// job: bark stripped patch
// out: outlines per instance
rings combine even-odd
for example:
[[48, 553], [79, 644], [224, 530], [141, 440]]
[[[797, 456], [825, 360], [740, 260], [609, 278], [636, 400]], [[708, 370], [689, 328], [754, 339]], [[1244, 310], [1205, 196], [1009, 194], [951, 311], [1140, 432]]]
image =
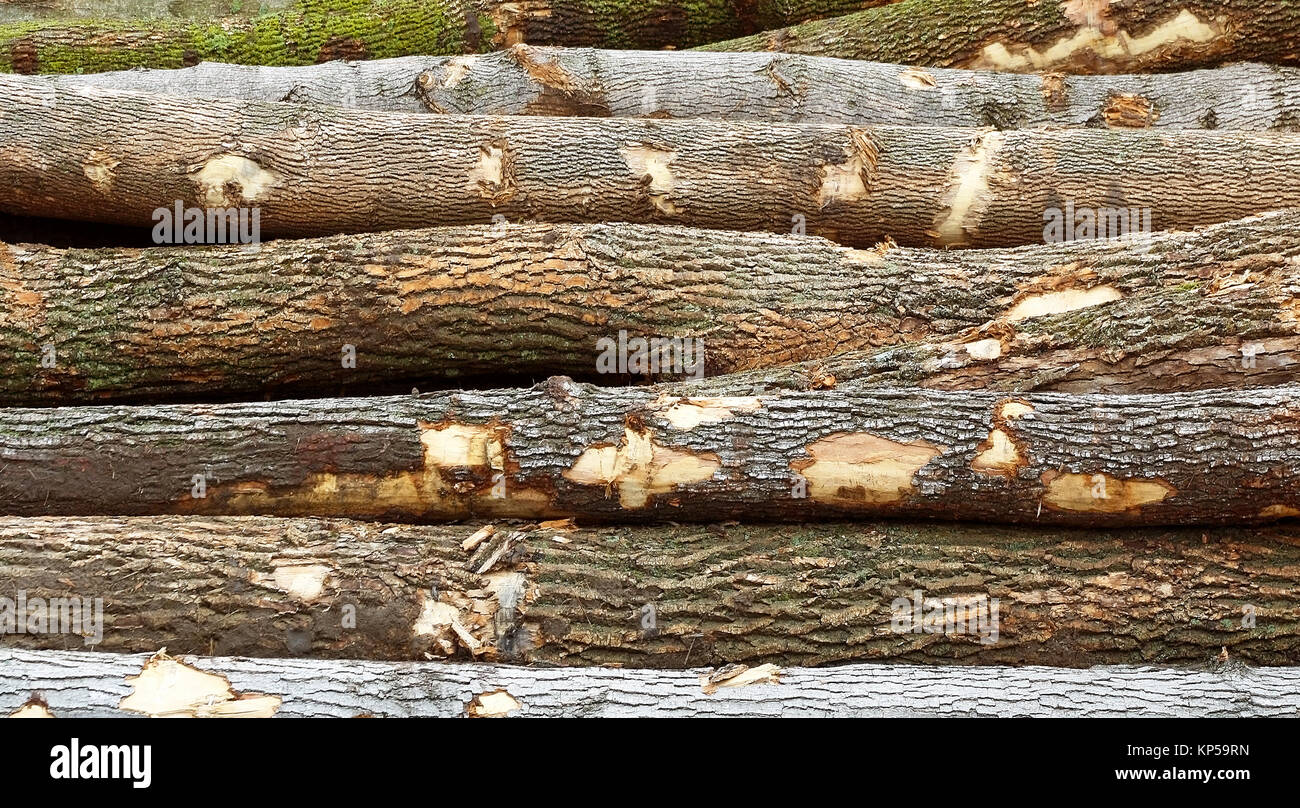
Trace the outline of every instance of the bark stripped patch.
[[468, 173], [468, 187], [494, 206], [512, 198], [517, 190], [514, 173], [514, 155], [506, 139], [502, 138], [480, 147], [478, 160]]
[[110, 192], [115, 178], [115, 169], [122, 162], [103, 150], [96, 149], [89, 152], [82, 164], [83, 172], [86, 177], [99, 192], [106, 194]]
[[119, 704], [119, 709], [141, 713], [151, 717], [189, 717], [242, 718], [271, 717], [281, 706], [281, 697], [275, 695], [235, 693], [225, 676], [203, 671], [180, 662], [167, 655], [164, 649], [147, 660], [140, 673], [125, 679], [134, 689]]
[[549, 19], [553, 14], [550, 0], [518, 0], [517, 2], [501, 3], [493, 3], [489, 5], [488, 12], [496, 31], [492, 41], [497, 49], [518, 44], [526, 41], [528, 37], [528, 24], [531, 19]]
[[968, 242], [968, 228], [978, 224], [978, 220], [987, 204], [989, 189], [988, 182], [995, 156], [1005, 141], [1005, 134], [991, 130], [976, 139], [957, 155], [948, 177], [948, 187], [943, 197], [940, 211], [935, 221], [932, 233], [936, 247], [963, 246]]
[[701, 674], [699, 678], [702, 691], [707, 695], [712, 695], [722, 688], [732, 688], [763, 684], [779, 684], [781, 671], [778, 666], [770, 663], [752, 668], [744, 664], [734, 664], [725, 666], [707, 674]]
[[922, 468], [946, 449], [923, 441], [900, 443], [869, 433], [836, 433], [805, 447], [812, 459], [799, 459], [791, 462], [791, 468], [808, 481], [808, 498], [816, 502], [831, 504], [878, 505], [899, 503], [914, 492], [913, 476]]
[[242, 204], [257, 202], [279, 183], [274, 173], [261, 167], [257, 162], [245, 156], [234, 154], [220, 154], [212, 157], [190, 175], [197, 187], [200, 198], [206, 207], [234, 207]]
[[1139, 71], [1158, 64], [1169, 55], [1190, 47], [1207, 53], [1225, 49], [1230, 46], [1227, 17], [1202, 20], [1186, 8], [1141, 36], [1133, 36], [1104, 16], [1109, 0], [1066, 0], [1066, 16], [1080, 28], [1041, 49], [1024, 42], [996, 42], [986, 45], [978, 56], [958, 66], [1017, 72], [1026, 72], [1073, 67], [1090, 68], [1097, 72]]
[[1068, 289], [1025, 296], [1017, 302], [1003, 317], [1008, 322], [1016, 322], [1026, 319], [1064, 313], [1107, 303], [1124, 298], [1124, 294], [1112, 286], [1102, 285], [1084, 289]]
[[1016, 437], [1009, 421], [1028, 416], [1034, 412], [1032, 405], [1020, 400], [1010, 399], [999, 403], [993, 414], [993, 426], [987, 438], [977, 448], [977, 454], [971, 465], [972, 469], [981, 473], [1014, 477], [1027, 462], [1028, 451]]
[[849, 136], [849, 143], [845, 151], [846, 162], [838, 164], [828, 164], [820, 167], [821, 181], [816, 198], [819, 208], [823, 209], [833, 204], [860, 201], [867, 198], [876, 181], [880, 147], [867, 129], [851, 128]]
[[917, 68], [908, 68], [899, 73], [899, 82], [905, 87], [915, 90], [924, 90], [936, 88], [936, 82], [932, 74], [924, 70]]
[[1174, 487], [1159, 479], [1123, 479], [1103, 474], [1059, 473], [1053, 469], [1043, 473], [1041, 480], [1045, 487], [1041, 504], [1055, 510], [1111, 514], [1136, 512], [1146, 505], [1160, 502], [1177, 492]]
[[522, 705], [504, 689], [500, 689], [476, 695], [466, 706], [465, 711], [468, 718], [491, 718], [506, 717], [510, 712], [522, 709]]
[[1259, 516], [1263, 518], [1280, 519], [1300, 517], [1300, 508], [1283, 504], [1272, 504], [1260, 510]]
[[1065, 74], [1051, 72], [1042, 74], [1040, 90], [1044, 101], [1045, 107], [1050, 110], [1063, 110], [1069, 107], [1069, 95]]
[[1160, 115], [1152, 102], [1147, 98], [1134, 94], [1111, 93], [1102, 108], [1102, 119], [1109, 128], [1150, 128]]
[[715, 423], [735, 417], [735, 412], [754, 412], [761, 408], [761, 398], [755, 397], [683, 398], [671, 396], [662, 396], [650, 406], [654, 409], [661, 411], [661, 416], [679, 430], [688, 431], [703, 423]]
[[55, 718], [54, 714], [50, 711], [48, 705], [42, 697], [38, 694], [33, 694], [30, 699], [17, 710], [8, 716], [10, 718]]
[[677, 156], [677, 152], [667, 149], [643, 144], [620, 148], [620, 154], [634, 175], [638, 176], [646, 187], [646, 192], [654, 206], [660, 212], [670, 216], [679, 212], [671, 197], [676, 184], [671, 165]]
[[307, 564], [287, 562], [282, 559], [272, 559], [274, 569], [269, 580], [276, 587], [294, 599], [304, 603], [309, 603], [319, 598], [324, 591], [326, 579], [333, 571], [332, 567], [322, 564]]
[[417, 424], [423, 460], [419, 469], [384, 473], [320, 471], [309, 475], [299, 484], [274, 486], [259, 480], [241, 480], [208, 485], [206, 498], [196, 499], [185, 493], [176, 503], [182, 512], [217, 512], [239, 514], [321, 515], [325, 514], [377, 516], [401, 514], [468, 514], [471, 504], [502, 515], [532, 516], [548, 507], [550, 499], [544, 493], [516, 485], [505, 485], [504, 496], [492, 496], [493, 486], [505, 480], [510, 461], [506, 447], [510, 427], [498, 424], [421, 423]]
[[625, 428], [624, 437], [618, 446], [600, 445], [587, 448], [563, 474], [564, 478], [581, 485], [604, 485], [608, 496], [616, 489], [622, 508], [633, 509], [645, 507], [652, 496], [672, 492], [680, 487], [710, 480], [722, 464], [714, 453], [697, 453], [671, 448], [655, 442], [650, 432], [630, 425]]

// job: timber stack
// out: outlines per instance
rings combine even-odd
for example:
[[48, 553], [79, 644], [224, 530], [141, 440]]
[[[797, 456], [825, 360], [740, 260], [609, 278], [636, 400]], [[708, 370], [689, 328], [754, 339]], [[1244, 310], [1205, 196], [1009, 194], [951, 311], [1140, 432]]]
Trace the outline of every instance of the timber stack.
[[308, 0], [115, 3], [111, 20], [77, 0], [16, 0], [0, 5], [0, 632], [0, 714], [28, 716], [677, 715], [1273, 715], [1300, 710], [1300, 181], [1300, 6], [1287, 0], [800, 0], [796, 2], [524, 0]]

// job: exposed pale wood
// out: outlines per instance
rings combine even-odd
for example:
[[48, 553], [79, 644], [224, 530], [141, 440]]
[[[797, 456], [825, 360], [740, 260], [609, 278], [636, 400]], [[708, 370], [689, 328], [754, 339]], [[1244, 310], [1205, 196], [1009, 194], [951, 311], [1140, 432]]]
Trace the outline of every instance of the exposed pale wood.
[[705, 46], [713, 50], [781, 51], [932, 66], [997, 69], [1018, 72], [1053, 70], [1076, 73], [1106, 73], [1172, 70], [1250, 60], [1287, 64], [1300, 64], [1300, 6], [1291, 0], [1043, 0], [1027, 4], [1024, 0], [908, 0], [896, 4]]
[[956, 392], [854, 386], [717, 400], [679, 400], [652, 388], [597, 388], [557, 377], [528, 390], [448, 391], [426, 395], [238, 404], [0, 410], [0, 508], [8, 514], [228, 514], [323, 515], [439, 521], [473, 516], [580, 517], [623, 521], [816, 518], [881, 516], [1103, 526], [1267, 522], [1300, 512], [1299, 386], [1135, 396]]

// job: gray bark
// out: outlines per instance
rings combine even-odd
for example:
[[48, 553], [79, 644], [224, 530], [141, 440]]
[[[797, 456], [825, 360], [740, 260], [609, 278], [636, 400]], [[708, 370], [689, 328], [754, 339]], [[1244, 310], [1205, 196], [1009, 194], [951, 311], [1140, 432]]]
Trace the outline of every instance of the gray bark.
[[1095, 76], [1031, 75], [940, 68], [920, 69], [899, 65], [776, 53], [721, 53], [566, 49], [518, 45], [508, 50], [478, 56], [401, 58], [288, 67], [239, 65], [205, 62], [189, 68], [46, 76], [43, 81], [56, 86], [91, 87], [202, 97], [319, 103], [379, 111], [501, 115], [566, 115], [778, 121], [801, 123], [869, 124], [1015, 128], [1101, 126], [1188, 129], [1288, 130], [1300, 127], [1300, 69], [1248, 63], [1182, 73]]
[[945, 246], [1012, 246], [1043, 241], [1045, 213], [1052, 209], [1149, 209], [1153, 229], [1183, 229], [1300, 204], [1300, 133], [1192, 131], [1029, 130], [1006, 132], [925, 127], [860, 127], [707, 121], [496, 118], [403, 115], [310, 106], [226, 100], [199, 101], [139, 93], [52, 88], [30, 77], [7, 76], [0, 84], [7, 125], [0, 133], [0, 212], [150, 226], [156, 209], [181, 201], [193, 207], [256, 206], [264, 235], [306, 235], [430, 225], [490, 223], [497, 214], [509, 220], [661, 222], [722, 229], [791, 231], [792, 221], [805, 223], [809, 232], [865, 248], [888, 236], [900, 243]]
[[[722, 689], [705, 695], [698, 678], [708, 670], [677, 671], [525, 668], [489, 665], [306, 660], [255, 660], [219, 657], [182, 659], [191, 666], [226, 677], [236, 692], [281, 695], [276, 717], [464, 716], [469, 703], [482, 694], [504, 689], [521, 706], [509, 715], [540, 717], [704, 717], [709, 716], [920, 717], [1197, 717], [1296, 716], [1300, 709], [1300, 671], [1293, 668], [1247, 669], [1232, 665], [1213, 670], [1113, 666], [1081, 670], [1038, 667], [936, 668], [923, 666], [877, 665], [785, 669], [778, 682]], [[0, 709], [12, 713], [39, 692], [55, 717], [132, 717], [140, 714], [118, 709], [132, 689], [124, 677], [138, 675], [148, 656], [0, 649]]]

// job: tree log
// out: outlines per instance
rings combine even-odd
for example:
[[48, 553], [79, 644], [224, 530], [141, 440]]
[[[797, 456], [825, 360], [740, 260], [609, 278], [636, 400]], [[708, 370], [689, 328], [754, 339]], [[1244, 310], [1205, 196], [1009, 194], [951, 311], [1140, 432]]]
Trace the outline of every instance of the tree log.
[[153, 20], [175, 18], [220, 18], [257, 15], [269, 10], [279, 10], [288, 6], [292, 0], [259, 0], [255, 3], [238, 0], [1, 0], [0, 5], [0, 22], [91, 18], [100, 19], [128, 19]]
[[[625, 48], [689, 47], [819, 17], [846, 13], [887, 3], [893, 0], [768, 0], [740, 3], [729, 0], [659, 0], [650, 6], [635, 0], [525, 0], [516, 3], [493, 0], [298, 0], [292, 3], [274, 3], [268, 13], [230, 14], [223, 0], [202, 0], [196, 9], [156, 0], [117, 0], [128, 14], [114, 19], [102, 7], [92, 19], [76, 19], [76, 0], [63, 0], [50, 19], [17, 14], [0, 16], [0, 71], [22, 73], [89, 73], [138, 67], [179, 68], [207, 60], [256, 65], [305, 65], [327, 61], [473, 52], [524, 42], [548, 45], [580, 45]], [[195, 10], [206, 11], [194, 19], [186, 19]]]
[[927, 66], [989, 69], [1015, 72], [1130, 73], [1181, 69], [1250, 60], [1282, 64], [1300, 64], [1300, 6], [1290, 0], [1054, 0], [1028, 4], [1020, 0], [907, 0], [898, 4], [703, 46], [707, 50], [736, 51], [776, 51]]
[[[520, 225], [434, 229], [269, 242], [253, 253], [239, 246], [98, 250], [0, 244], [0, 348], [12, 371], [0, 378], [0, 406], [359, 390], [377, 384], [444, 384], [457, 378], [536, 379], [559, 373], [595, 379], [602, 370], [602, 338], [700, 340], [707, 375], [761, 369], [750, 376], [687, 383], [682, 390], [808, 389], [827, 377], [908, 386], [1013, 389], [1052, 387], [1082, 392], [1143, 392], [1272, 385], [1296, 381], [1300, 212], [1288, 211], [1208, 227], [1195, 233], [1160, 233], [1138, 239], [1077, 241], [1011, 250], [849, 249], [815, 237], [706, 231], [653, 225]], [[342, 345], [354, 345], [363, 359], [350, 368], [340, 361]], [[628, 366], [605, 383], [635, 379]]]
[[[704, 692], [699, 680], [713, 671], [535, 668], [480, 664], [183, 657], [169, 662], [221, 677], [231, 690], [230, 700], [217, 705], [195, 700], [175, 688], [162, 691], [175, 715], [237, 715], [246, 711], [239, 701], [271, 709], [275, 717], [457, 717], [500, 714], [533, 717], [1200, 717], [1294, 716], [1300, 707], [1300, 672], [1292, 668], [1247, 669], [1231, 664], [1205, 670], [1118, 666], [1085, 669], [871, 665], [782, 669], [774, 681]], [[54, 717], [139, 717], [141, 712], [122, 709], [122, 702], [136, 690], [126, 678], [140, 675], [150, 656], [66, 651], [0, 650], [0, 711], [11, 715], [39, 694]]]
[[[86, 629], [97, 650], [217, 654], [265, 657], [300, 655], [381, 659], [453, 658], [478, 661], [643, 667], [742, 664], [816, 665], [869, 660], [969, 664], [1038, 664], [1080, 667], [1105, 663], [1203, 663], [1227, 648], [1232, 657], [1263, 666], [1294, 664], [1300, 645], [1300, 596], [1291, 584], [1300, 565], [1300, 526], [1253, 529], [1077, 530], [902, 523], [565, 528], [508, 525], [406, 526], [332, 520], [246, 517], [0, 518], [0, 583], [10, 599], [102, 598], [102, 632]], [[49, 649], [82, 648], [88, 641], [69, 633], [9, 633], [8, 646]], [[976, 616], [958, 622], [958, 603]]]
[[1053, 524], [1132, 525], [1256, 523], [1300, 514], [1300, 387], [1133, 396], [992, 393], [838, 387], [833, 390], [697, 400], [675, 398], [650, 388], [596, 388], [557, 377], [528, 390], [458, 391], [412, 396], [245, 404], [0, 410], [0, 510], [14, 515], [145, 514], [176, 513], [340, 516], [435, 521], [477, 516], [534, 518], [577, 517], [615, 521], [761, 519], [793, 521], [849, 516], [882, 516]]
[[19, 73], [83, 73], [139, 67], [178, 68], [209, 60], [249, 64], [302, 65], [338, 59], [384, 58], [417, 54], [456, 54], [490, 49], [494, 29], [490, 11], [474, 11], [475, 4], [462, 0], [301, 0], [258, 16], [240, 15], [195, 20], [174, 16], [115, 19], [41, 19], [0, 24], [0, 71]]
[[1039, 126], [1252, 130], [1293, 129], [1300, 125], [1300, 69], [1250, 63], [1174, 74], [1083, 76], [1035, 76], [952, 69], [921, 70], [897, 65], [785, 54], [633, 51], [551, 48], [517, 45], [505, 51], [474, 57], [412, 57], [291, 67], [249, 66], [208, 62], [177, 70], [140, 70], [43, 77], [46, 84], [258, 101], [298, 101], [404, 113], [694, 118], [848, 124], [927, 125], [959, 127], [1029, 128]]
[[491, 118], [411, 115], [234, 100], [199, 101], [123, 91], [55, 89], [37, 79], [8, 75], [0, 83], [7, 124], [0, 133], [0, 212], [153, 227], [158, 208], [255, 206], [266, 235], [307, 235], [419, 226], [529, 220], [662, 222], [722, 229], [791, 231], [791, 224], [854, 246], [870, 246], [888, 235], [900, 243], [948, 246], [1010, 246], [1043, 241], [1045, 212], [1054, 209], [1148, 209], [1154, 229], [1182, 229], [1300, 204], [1300, 133], [1193, 131], [1026, 130], [1006, 132], [926, 127], [860, 127], [681, 120]]

